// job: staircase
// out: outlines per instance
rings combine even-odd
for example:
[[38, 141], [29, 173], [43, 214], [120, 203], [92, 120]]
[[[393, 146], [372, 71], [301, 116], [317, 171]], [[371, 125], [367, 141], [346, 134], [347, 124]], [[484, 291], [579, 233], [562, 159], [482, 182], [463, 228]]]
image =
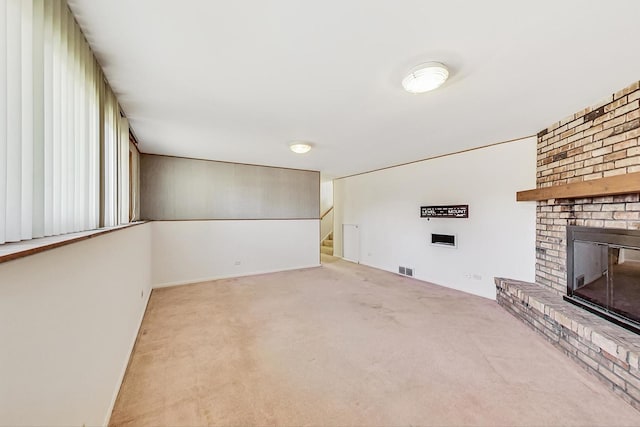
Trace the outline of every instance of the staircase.
[[331, 255], [333, 255], [333, 233], [330, 233], [321, 243], [321, 253]]

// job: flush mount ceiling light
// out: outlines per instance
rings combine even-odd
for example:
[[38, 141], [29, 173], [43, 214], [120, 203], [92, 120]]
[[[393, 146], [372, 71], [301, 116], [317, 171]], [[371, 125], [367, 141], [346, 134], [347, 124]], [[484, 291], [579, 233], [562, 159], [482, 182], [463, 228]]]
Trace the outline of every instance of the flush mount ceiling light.
[[306, 153], [310, 151], [312, 147], [309, 143], [303, 142], [292, 142], [289, 147], [293, 152], [298, 154], [302, 154]]
[[446, 81], [449, 75], [448, 70], [444, 64], [437, 62], [427, 62], [414, 67], [408, 75], [403, 79], [402, 84], [406, 91], [412, 93], [422, 93], [436, 89]]

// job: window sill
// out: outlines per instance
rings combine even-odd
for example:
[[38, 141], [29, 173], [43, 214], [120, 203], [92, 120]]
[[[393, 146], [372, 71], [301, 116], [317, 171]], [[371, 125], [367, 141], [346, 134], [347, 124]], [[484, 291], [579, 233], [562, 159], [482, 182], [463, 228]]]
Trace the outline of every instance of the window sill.
[[6, 262], [49, 250], [113, 232], [119, 230], [146, 223], [148, 221], [140, 221], [118, 226], [61, 235], [45, 237], [18, 242], [7, 243], [0, 245], [0, 263]]

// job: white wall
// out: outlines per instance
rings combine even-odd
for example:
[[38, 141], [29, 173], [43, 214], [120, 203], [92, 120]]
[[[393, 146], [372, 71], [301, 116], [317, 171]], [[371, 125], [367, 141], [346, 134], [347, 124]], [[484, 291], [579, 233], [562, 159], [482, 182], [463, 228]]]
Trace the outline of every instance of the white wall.
[[107, 423], [127, 365], [153, 284], [166, 285], [315, 266], [319, 265], [318, 235], [319, 219], [309, 220], [211, 221], [155, 222], [127, 228], [15, 260], [0, 264], [0, 425], [24, 426], [41, 425], [103, 425]]
[[640, 262], [640, 250], [630, 249], [621, 248], [620, 250], [619, 261], [620, 264], [627, 262]]
[[600, 278], [608, 268], [608, 247], [596, 244], [576, 241], [574, 244], [574, 278], [584, 274], [584, 286]]
[[[321, 175], [320, 192], [320, 215], [324, 214], [328, 209], [332, 207], [334, 203], [333, 196], [333, 179], [325, 176]], [[320, 241], [321, 241], [329, 235], [333, 231], [334, 213], [332, 210], [325, 217], [321, 219]]]
[[232, 277], [316, 266], [320, 265], [318, 244], [319, 220], [226, 220], [153, 222], [152, 257], [152, 280], [154, 287], [197, 282], [227, 277]]
[[334, 214], [333, 210], [332, 210], [321, 219], [320, 241], [324, 240], [333, 230], [334, 218]]
[[151, 290], [150, 257], [151, 224], [143, 224], [0, 264], [0, 425], [103, 425], [108, 421]]
[[[535, 188], [536, 138], [532, 137], [513, 142], [334, 181], [334, 194], [335, 216], [334, 223], [335, 255], [342, 256], [342, 224], [358, 224], [360, 232], [360, 263], [397, 273], [399, 265], [414, 268], [414, 276], [418, 279], [453, 288], [490, 298], [495, 298], [494, 277], [498, 276], [534, 282], [535, 275], [535, 202], [515, 202], [515, 191]], [[419, 214], [420, 205], [469, 204], [469, 219], [420, 219]], [[457, 234], [458, 248], [437, 247], [430, 244], [430, 233]]]
[[333, 206], [333, 179], [327, 176], [321, 175], [320, 190], [320, 214], [326, 212], [329, 208]]

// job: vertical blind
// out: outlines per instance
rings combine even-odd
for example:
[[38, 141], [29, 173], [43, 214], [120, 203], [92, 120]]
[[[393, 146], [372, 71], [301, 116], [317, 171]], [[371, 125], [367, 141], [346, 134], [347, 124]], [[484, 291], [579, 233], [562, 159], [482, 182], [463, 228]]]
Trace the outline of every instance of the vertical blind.
[[121, 116], [118, 102], [78, 25], [64, 0], [0, 0], [0, 243], [10, 242], [118, 225], [129, 221], [129, 122]]

